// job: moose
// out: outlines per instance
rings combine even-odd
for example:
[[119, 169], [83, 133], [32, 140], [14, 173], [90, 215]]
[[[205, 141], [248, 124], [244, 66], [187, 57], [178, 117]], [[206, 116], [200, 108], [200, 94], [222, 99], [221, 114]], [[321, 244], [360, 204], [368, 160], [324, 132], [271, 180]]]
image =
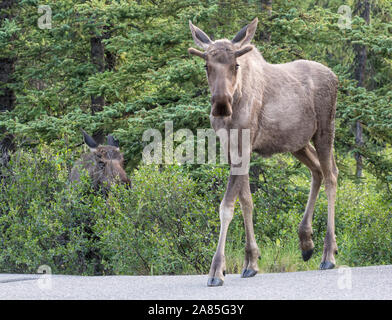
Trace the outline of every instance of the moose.
[[[324, 181], [328, 204], [327, 229], [320, 269], [334, 269], [337, 249], [334, 218], [338, 171], [334, 158], [333, 151], [336, 103], [338, 83], [337, 76], [327, 67], [314, 61], [300, 60], [282, 64], [271, 64], [265, 61], [258, 49], [250, 43], [255, 34], [258, 21], [256, 17], [251, 23], [242, 28], [232, 40], [224, 39], [212, 41], [208, 35], [189, 21], [190, 28], [194, 42], [202, 51], [189, 47], [188, 52], [205, 60], [205, 66], [208, 83], [211, 94], [211, 104], [210, 123], [214, 130], [238, 130], [237, 152], [255, 152], [264, 157], [268, 157], [274, 154], [290, 152], [311, 171], [311, 187], [304, 215], [298, 229], [299, 240], [303, 261], [310, 260], [315, 246], [312, 240], [312, 220], [315, 204], [322, 182]], [[225, 245], [228, 228], [233, 216], [235, 201], [239, 199], [243, 215], [246, 235], [245, 256], [241, 277], [248, 278], [257, 275], [260, 252], [255, 239], [252, 217], [253, 205], [250, 189], [248, 170], [242, 174], [232, 174], [234, 168], [239, 165], [231, 162], [230, 157], [233, 150], [223, 143], [229, 156], [230, 174], [225, 194], [219, 208], [220, 223], [220, 234], [216, 252], [213, 257], [207, 284], [212, 287], [223, 285], [225, 272]], [[249, 145], [246, 149], [240, 135], [247, 129], [249, 133]]]
[[81, 169], [86, 169], [92, 181], [94, 189], [98, 189], [101, 188], [105, 193], [110, 185], [116, 181], [120, 181], [130, 186], [131, 182], [128, 178], [124, 169], [124, 159], [123, 155], [120, 151], [118, 141], [116, 141], [112, 135], [107, 135], [107, 145], [100, 145], [90, 136], [83, 130], [82, 130], [84, 141], [90, 149], [90, 152], [82, 155], [81, 159], [76, 162], [71, 171], [69, 179], [72, 182], [76, 182], [80, 181]]

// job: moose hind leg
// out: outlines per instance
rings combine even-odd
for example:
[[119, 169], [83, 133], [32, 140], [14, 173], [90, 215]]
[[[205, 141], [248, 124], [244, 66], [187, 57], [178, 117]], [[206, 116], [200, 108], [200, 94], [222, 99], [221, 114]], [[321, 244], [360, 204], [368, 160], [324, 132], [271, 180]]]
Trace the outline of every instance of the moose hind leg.
[[325, 187], [328, 203], [328, 211], [327, 230], [324, 242], [324, 247], [322, 259], [320, 266], [320, 270], [331, 269], [335, 267], [335, 255], [338, 249], [336, 242], [335, 229], [335, 203], [337, 188], [337, 184], [338, 170], [333, 158], [332, 145], [316, 145], [316, 149], [319, 156], [319, 159], [325, 182]]
[[246, 278], [255, 276], [259, 270], [258, 265], [258, 260], [260, 256], [260, 251], [257, 245], [255, 238], [253, 222], [252, 216], [253, 206], [252, 198], [250, 190], [249, 181], [249, 176], [245, 176], [239, 195], [239, 198], [243, 215], [246, 235], [245, 257], [244, 262], [243, 269], [241, 277]]
[[314, 249], [314, 244], [312, 238], [313, 233], [312, 226], [312, 221], [314, 210], [315, 204], [318, 196], [322, 181], [323, 177], [322, 172], [318, 158], [315, 150], [309, 143], [305, 148], [293, 153], [295, 157], [308, 167], [311, 172], [311, 187], [304, 215], [302, 220], [299, 226], [298, 232], [300, 243], [300, 247], [302, 252], [302, 256], [304, 261], [308, 261], [311, 257], [313, 253]]

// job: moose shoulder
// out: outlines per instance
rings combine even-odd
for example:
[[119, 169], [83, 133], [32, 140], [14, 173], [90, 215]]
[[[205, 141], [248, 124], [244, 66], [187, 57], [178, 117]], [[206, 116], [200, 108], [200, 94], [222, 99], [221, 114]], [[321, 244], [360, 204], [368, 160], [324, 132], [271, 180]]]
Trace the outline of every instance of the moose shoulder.
[[[334, 267], [337, 248], [335, 237], [334, 208], [336, 194], [338, 170], [335, 163], [333, 152], [335, 114], [338, 82], [336, 75], [328, 68], [317, 62], [301, 60], [283, 64], [271, 64], [265, 61], [260, 52], [250, 43], [255, 33], [258, 22], [257, 18], [240, 30], [233, 40], [224, 39], [213, 41], [200, 29], [189, 22], [194, 43], [205, 51], [189, 48], [188, 52], [201, 58], [205, 61], [206, 74], [211, 94], [211, 124], [215, 131], [222, 130], [229, 132], [238, 130], [233, 146], [230, 134], [230, 147], [224, 140], [222, 144], [228, 152], [231, 170], [226, 192], [220, 206], [221, 229], [217, 249], [212, 261], [208, 282], [208, 286], [219, 286], [223, 284], [225, 271], [225, 244], [228, 228], [233, 216], [235, 200], [239, 199], [243, 215], [246, 235], [245, 256], [242, 277], [252, 277], [259, 271], [257, 260], [260, 254], [255, 238], [252, 219], [253, 204], [250, 191], [248, 171], [236, 174], [237, 164], [230, 160], [233, 152], [237, 154], [249, 154], [253, 151], [263, 156], [269, 156], [276, 153], [290, 152], [310, 169], [312, 177], [311, 188], [304, 216], [299, 228], [299, 236], [302, 256], [305, 261], [311, 257], [314, 247], [312, 239], [312, 218], [315, 204], [323, 179], [328, 200], [328, 221], [323, 253], [320, 269], [329, 269]], [[245, 133], [249, 136], [248, 143], [244, 143]]]
[[82, 129], [84, 141], [90, 149], [90, 152], [82, 155], [80, 160], [76, 162], [71, 171], [69, 179], [71, 182], [80, 181], [81, 170], [86, 170], [91, 178], [94, 188], [97, 189], [101, 188], [105, 189], [115, 182], [120, 181], [129, 185], [131, 182], [128, 178], [124, 169], [124, 159], [122, 154], [119, 149], [118, 143], [110, 134], [107, 138], [107, 145], [98, 145], [92, 137], [87, 134], [87, 133]]

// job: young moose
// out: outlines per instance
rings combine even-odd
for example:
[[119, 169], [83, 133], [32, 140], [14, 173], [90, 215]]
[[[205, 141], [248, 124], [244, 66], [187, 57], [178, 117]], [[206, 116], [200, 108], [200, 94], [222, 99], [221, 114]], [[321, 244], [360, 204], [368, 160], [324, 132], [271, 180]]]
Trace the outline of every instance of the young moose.
[[107, 145], [98, 145], [93, 138], [88, 135], [83, 129], [82, 131], [85, 143], [89, 146], [91, 152], [83, 155], [81, 159], [76, 162], [70, 174], [70, 181], [80, 181], [80, 169], [86, 169], [93, 182], [94, 189], [103, 188], [104, 192], [109, 185], [117, 180], [127, 184], [131, 184], [124, 170], [124, 159], [122, 154], [119, 149], [118, 142], [109, 134], [107, 138]]
[[[189, 22], [194, 41], [204, 52], [190, 48], [189, 53], [204, 59], [212, 103], [210, 121], [215, 131], [237, 129], [239, 132], [237, 145], [240, 150], [243, 146], [240, 138], [246, 128], [250, 131], [249, 153], [254, 151], [263, 156], [270, 156], [276, 153], [290, 152], [310, 169], [312, 178], [311, 188], [303, 220], [299, 226], [299, 237], [302, 256], [306, 262], [311, 257], [314, 247], [312, 239], [312, 218], [316, 199], [323, 179], [328, 200], [328, 221], [323, 253], [320, 269], [332, 269], [335, 265], [334, 255], [338, 252], [335, 238], [334, 209], [338, 172], [333, 155], [334, 125], [338, 81], [336, 76], [330, 69], [316, 62], [303, 60], [274, 65], [266, 62], [258, 50], [250, 43], [255, 33], [258, 21], [257, 17], [248, 25], [241, 29], [232, 41], [225, 39], [213, 41], [201, 30]], [[225, 270], [225, 258], [224, 254], [227, 231], [233, 216], [235, 200], [239, 198], [243, 214], [246, 236], [245, 257], [242, 278], [253, 277], [258, 271], [258, 260], [260, 252], [255, 240], [252, 218], [253, 203], [250, 191], [248, 174], [233, 175], [235, 165], [229, 158], [232, 151], [228, 148], [229, 160], [231, 171], [226, 191], [220, 206], [221, 229], [217, 249], [213, 258], [209, 274], [208, 286], [221, 286], [224, 280]]]

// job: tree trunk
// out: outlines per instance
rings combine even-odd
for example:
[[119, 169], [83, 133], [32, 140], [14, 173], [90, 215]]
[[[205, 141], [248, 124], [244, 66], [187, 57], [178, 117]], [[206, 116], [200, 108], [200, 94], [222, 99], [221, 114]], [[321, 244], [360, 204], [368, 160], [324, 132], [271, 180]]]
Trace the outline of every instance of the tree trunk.
[[0, 112], [6, 111], [10, 111], [13, 109], [15, 101], [15, 95], [13, 90], [6, 85], [12, 83], [12, 75], [14, 71], [14, 67], [15, 59], [13, 58], [0, 58], [0, 81], [2, 88], [0, 90]]
[[[366, 66], [367, 54], [367, 50], [365, 45], [354, 44], [355, 58], [355, 64], [354, 77], [359, 87], [365, 87]], [[370, 20], [370, 4], [369, 0], [358, 0], [355, 11], [358, 14], [369, 24]], [[355, 142], [357, 147], [362, 147], [364, 143], [363, 140], [363, 130], [361, 122], [358, 119], [355, 124]], [[359, 151], [355, 153], [356, 165], [356, 175], [358, 178], [362, 177], [362, 168], [363, 170], [362, 156]]]
[[[100, 74], [106, 70], [113, 71], [116, 61], [116, 56], [110, 52], [105, 50], [102, 40], [110, 38], [112, 26], [105, 27], [103, 35], [98, 37], [93, 37], [90, 39], [91, 49], [91, 58], [93, 63], [96, 67], [97, 70]], [[105, 100], [103, 96], [97, 96], [93, 95], [91, 98], [91, 110], [93, 115], [97, 112], [102, 111], [105, 104]], [[93, 134], [93, 138], [99, 143], [103, 143], [105, 138], [103, 130], [99, 130]]]
[[[9, 86], [13, 81], [12, 76], [14, 72], [15, 58], [13, 57], [6, 57], [2, 56], [4, 57], [0, 57], [0, 86], [1, 84], [0, 92], [0, 112], [10, 111], [14, 108], [15, 100], [15, 95], [13, 90]], [[6, 165], [9, 160], [9, 150], [14, 149], [13, 139], [13, 135], [5, 135], [7, 136], [0, 141], [0, 165]], [[16, 0], [3, 0], [0, 4], [0, 25], [1, 27], [6, 19], [13, 19], [12, 15], [3, 11], [4, 10], [10, 10], [16, 4]], [[0, 127], [0, 134], [4, 133], [4, 129]]]
[[[105, 63], [104, 58], [104, 47], [102, 43], [102, 37], [93, 37], [90, 39], [91, 49], [91, 56], [92, 62], [96, 67], [98, 72], [100, 73], [104, 71], [104, 67]], [[105, 103], [104, 98], [103, 96], [98, 96], [92, 95], [91, 98], [91, 106], [92, 114], [96, 114], [95, 113], [103, 110], [103, 107]]]
[[[261, 11], [266, 11], [269, 17], [272, 15], [272, 0], [260, 0], [260, 5]], [[259, 39], [260, 41], [269, 42], [271, 41], [271, 35], [269, 31], [264, 29], [262, 30], [261, 30]]]
[[261, 7], [263, 11], [267, 11], [268, 15], [271, 16], [272, 12], [272, 0], [260, 0], [261, 4]]

